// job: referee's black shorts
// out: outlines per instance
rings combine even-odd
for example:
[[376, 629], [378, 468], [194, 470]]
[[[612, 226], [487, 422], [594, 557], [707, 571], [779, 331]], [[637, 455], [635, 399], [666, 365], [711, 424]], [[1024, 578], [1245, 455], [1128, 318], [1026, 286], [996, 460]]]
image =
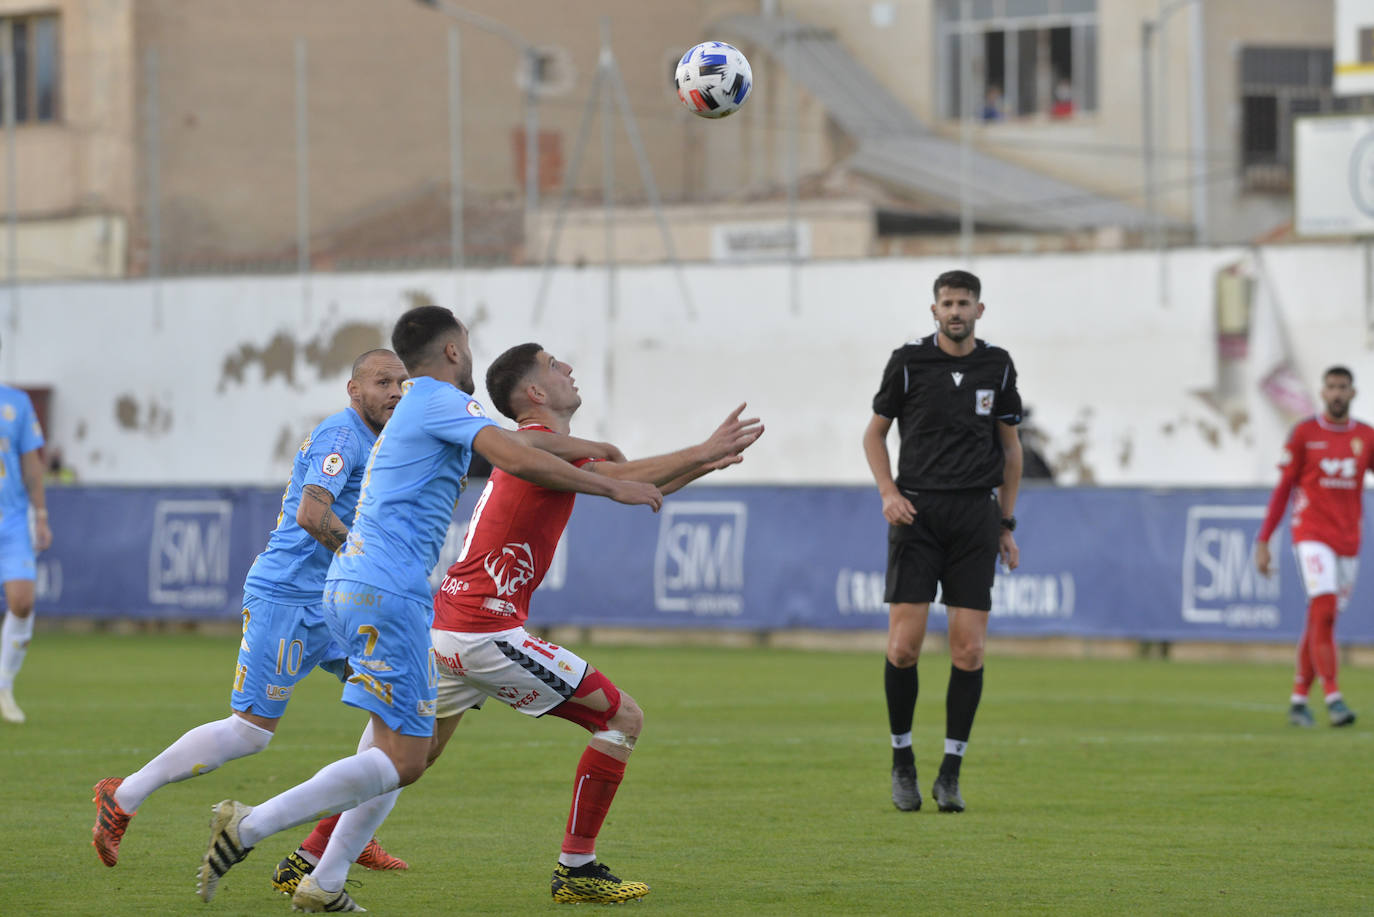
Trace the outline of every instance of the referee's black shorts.
[[905, 494], [917, 511], [912, 524], [889, 526], [886, 603], [928, 603], [934, 600], [940, 585], [944, 605], [989, 611], [1000, 537], [1000, 509], [994, 493], [988, 490], [966, 490], [958, 491], [925, 491]]

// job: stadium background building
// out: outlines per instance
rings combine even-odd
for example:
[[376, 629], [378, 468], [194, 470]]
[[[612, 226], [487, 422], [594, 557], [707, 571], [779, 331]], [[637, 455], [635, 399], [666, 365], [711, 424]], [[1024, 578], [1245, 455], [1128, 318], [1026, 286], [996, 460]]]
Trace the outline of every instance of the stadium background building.
[[[0, 374], [33, 391], [67, 475], [88, 486], [274, 488], [303, 431], [337, 408], [351, 357], [384, 341], [396, 314], [418, 301], [449, 305], [472, 326], [479, 366], [513, 341], [539, 339], [573, 364], [587, 401], [578, 428], [640, 454], [662, 451], [684, 431], [707, 431], [741, 398], [768, 420], [769, 433], [724, 483], [752, 488], [866, 487], [869, 478], [857, 443], [880, 367], [894, 345], [926, 331], [930, 278], [959, 262], [986, 280], [985, 338], [1013, 345], [1038, 444], [1061, 486], [1264, 487], [1288, 426], [1311, 406], [1319, 370], [1335, 361], [1374, 374], [1374, 264], [1358, 231], [1309, 239], [1294, 230], [1298, 116], [1363, 112], [1371, 97], [1333, 93], [1335, 5], [1231, 2], [708, 2], [659, 5], [613, 0], [573, 12], [564, 4], [246, 0], [237, 5], [72, 0], [40, 8], [0, 2], [0, 47], [14, 51], [15, 118], [0, 141], [6, 204]], [[754, 62], [755, 95], [735, 118], [698, 120], [675, 101], [669, 75], [684, 46], [709, 35], [737, 42]], [[220, 508], [192, 512], [199, 545], [171, 568], [230, 570]], [[837, 607], [873, 612], [871, 571], [853, 562], [820, 587]], [[1055, 609], [1072, 588], [1058, 567], [1008, 599]], [[1183, 507], [1177, 528], [1200, 544], [1231, 545], [1238, 529], [1203, 525]], [[1223, 579], [1240, 623], [1257, 588], [1229, 558]], [[724, 552], [725, 521], [685, 527]]]

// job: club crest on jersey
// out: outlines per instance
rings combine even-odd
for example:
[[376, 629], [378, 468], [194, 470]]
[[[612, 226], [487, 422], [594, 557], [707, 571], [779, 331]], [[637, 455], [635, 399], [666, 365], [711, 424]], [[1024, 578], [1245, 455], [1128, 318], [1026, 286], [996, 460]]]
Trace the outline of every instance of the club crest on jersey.
[[476, 400], [470, 400], [466, 406], [467, 412], [474, 417], [482, 417], [486, 416], [482, 407]]
[[12, 405], [6, 404], [3, 408], [3, 416], [6, 421], [13, 421], [16, 417], [16, 411]]
[[500, 550], [489, 552], [484, 561], [484, 567], [495, 585], [498, 596], [512, 595], [534, 578], [535, 566], [531, 550], [528, 544], [520, 543], [511, 543], [503, 546]]
[[344, 467], [344, 460], [340, 453], [334, 452], [325, 457], [322, 464], [322, 471], [325, 475], [333, 477], [337, 475]]
[[964, 374], [960, 372], [950, 372], [956, 386], [957, 387], [961, 384]]
[[1361, 439], [1353, 437], [1350, 443], [1350, 448], [1353, 454], [1358, 457], [1362, 453], [1363, 447], [1363, 443]]
[[995, 393], [992, 389], [978, 389], [975, 394], [975, 406], [977, 414], [986, 416], [992, 414]]

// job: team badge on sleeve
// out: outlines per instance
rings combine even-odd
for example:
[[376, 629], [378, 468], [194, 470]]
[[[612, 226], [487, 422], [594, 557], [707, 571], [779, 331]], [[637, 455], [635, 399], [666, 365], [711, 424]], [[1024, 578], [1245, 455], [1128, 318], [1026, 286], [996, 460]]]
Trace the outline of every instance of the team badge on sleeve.
[[466, 404], [466, 409], [469, 414], [474, 417], [482, 417], [486, 416], [482, 407], [476, 400], [471, 400]]
[[324, 460], [322, 464], [322, 470], [324, 474], [332, 477], [337, 475], [344, 468], [344, 459], [340, 453], [335, 452], [329, 454]]

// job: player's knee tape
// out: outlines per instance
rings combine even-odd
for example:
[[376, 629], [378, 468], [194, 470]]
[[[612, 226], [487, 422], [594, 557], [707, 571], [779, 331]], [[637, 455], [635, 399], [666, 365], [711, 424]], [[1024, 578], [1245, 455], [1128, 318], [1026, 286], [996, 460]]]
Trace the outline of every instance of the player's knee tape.
[[592, 739], [598, 739], [609, 744], [620, 746], [629, 750], [633, 750], [636, 742], [637, 737], [627, 735], [623, 732], [619, 730], [602, 730], [594, 733]]
[[594, 733], [605, 730], [610, 720], [614, 717], [621, 707], [621, 692], [602, 672], [593, 669], [586, 674], [572, 698], [580, 699], [587, 697], [599, 690], [603, 691], [608, 703], [608, 708], [602, 711], [593, 710], [585, 705], [565, 702], [554, 709], [551, 714], [575, 723]]

